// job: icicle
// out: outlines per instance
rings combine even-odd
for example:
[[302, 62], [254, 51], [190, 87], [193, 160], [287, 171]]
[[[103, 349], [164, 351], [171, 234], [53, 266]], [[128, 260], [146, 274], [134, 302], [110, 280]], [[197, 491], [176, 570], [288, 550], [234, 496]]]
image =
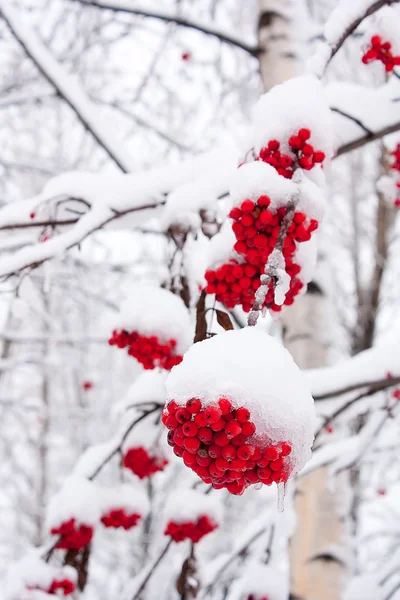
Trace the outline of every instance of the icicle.
[[277, 506], [278, 512], [284, 512], [285, 490], [286, 492], [286, 483], [281, 482], [277, 484], [278, 497], [277, 502]]

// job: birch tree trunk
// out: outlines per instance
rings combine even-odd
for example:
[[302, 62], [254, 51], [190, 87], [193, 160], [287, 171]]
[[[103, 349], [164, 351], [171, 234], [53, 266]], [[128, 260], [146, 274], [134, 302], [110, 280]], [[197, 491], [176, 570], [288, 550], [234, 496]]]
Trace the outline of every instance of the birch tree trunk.
[[[333, 546], [339, 546], [346, 533], [343, 520], [340, 515], [340, 504], [336, 502], [346, 482], [342, 480], [335, 494], [329, 490], [326, 469], [321, 469], [304, 478], [298, 483], [294, 504], [297, 517], [297, 527], [291, 542], [290, 554], [291, 570], [291, 596], [307, 600], [339, 600], [345, 573], [344, 564], [335, 559], [329, 552]], [[304, 69], [303, 54], [306, 40], [301, 38], [303, 29], [301, 24], [308, 10], [302, 0], [260, 0], [259, 43], [264, 50], [260, 57], [260, 69], [264, 90], [268, 91], [271, 87], [301, 73]], [[326, 365], [328, 361], [327, 318], [326, 298], [317, 284], [311, 282], [307, 293], [291, 307], [286, 308], [283, 317], [284, 342], [297, 364], [302, 368], [312, 368]]]

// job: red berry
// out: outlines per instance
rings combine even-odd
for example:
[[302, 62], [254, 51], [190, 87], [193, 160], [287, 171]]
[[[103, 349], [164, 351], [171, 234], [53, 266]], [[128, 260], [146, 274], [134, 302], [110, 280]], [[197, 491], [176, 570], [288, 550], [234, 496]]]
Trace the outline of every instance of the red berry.
[[184, 447], [190, 452], [194, 454], [196, 453], [200, 446], [200, 441], [198, 438], [194, 437], [186, 437], [184, 440]]
[[311, 132], [310, 130], [306, 128], [303, 128], [298, 131], [298, 135], [301, 140], [304, 141], [308, 140], [311, 136]]
[[230, 421], [226, 424], [225, 428], [225, 432], [228, 438], [230, 439], [235, 437], [242, 433], [242, 427], [235, 421]]
[[270, 201], [271, 202], [269, 197], [265, 195], [263, 195], [258, 198], [257, 203], [259, 207], [266, 208], [270, 205]]
[[222, 456], [225, 460], [230, 461], [234, 460], [236, 457], [237, 452], [235, 447], [231, 445], [227, 445], [222, 448]]
[[284, 457], [288, 456], [292, 451], [292, 445], [287, 442], [283, 442], [281, 445], [281, 455]]
[[204, 411], [196, 414], [194, 418], [194, 421], [198, 427], [205, 427], [207, 424], [204, 414]]
[[239, 459], [246, 460], [250, 459], [254, 453], [254, 449], [253, 445], [245, 444], [237, 448], [237, 456]]
[[191, 413], [185, 408], [180, 408], [175, 412], [175, 417], [180, 424], [182, 424], [187, 421], [190, 421], [192, 417]]
[[214, 436], [214, 442], [216, 445], [221, 447], [226, 446], [229, 444], [229, 439], [225, 432], [223, 431], [219, 431], [221, 432], [217, 432]]
[[208, 451], [209, 456], [210, 456], [213, 458], [217, 458], [221, 456], [221, 449], [218, 445], [214, 444], [213, 444], [209, 446]]
[[195, 464], [196, 462], [196, 455], [191, 452], [187, 451], [189, 450], [184, 450], [182, 456], [183, 460], [187, 466], [191, 466]]
[[217, 422], [221, 417], [221, 410], [216, 406], [208, 406], [204, 411], [204, 416], [207, 424], [211, 424]]
[[250, 213], [254, 211], [255, 206], [254, 202], [250, 200], [246, 200], [242, 203], [241, 208], [241, 210], [246, 213]]
[[248, 437], [254, 434], [256, 430], [256, 427], [253, 422], [249, 421], [242, 425], [242, 434], [247, 437]]
[[225, 425], [225, 421], [221, 418], [219, 420], [214, 423], [211, 424], [210, 427], [213, 431], [220, 431], [224, 429]]
[[279, 455], [279, 452], [277, 448], [273, 446], [270, 446], [265, 448], [263, 455], [266, 460], [271, 461], [278, 459]]
[[223, 471], [229, 470], [230, 468], [230, 463], [225, 459], [221, 457], [219, 458], [217, 458], [215, 462], [217, 468]]
[[278, 140], [274, 139], [268, 142], [268, 149], [272, 151], [277, 151], [280, 147], [280, 143]]
[[196, 414], [201, 410], [202, 404], [200, 400], [198, 399], [191, 399], [186, 402], [186, 407], [188, 411], [192, 414]]
[[182, 425], [182, 429], [183, 433], [186, 437], [194, 437], [196, 436], [198, 432], [198, 428], [196, 424], [192, 421], [188, 422], [186, 422]]
[[325, 153], [321, 151], [318, 151], [314, 153], [313, 158], [315, 163], [322, 163], [325, 159]]
[[176, 429], [177, 425], [178, 427], [178, 422], [174, 415], [169, 415], [166, 420], [165, 424], [167, 428], [171, 430]]
[[235, 458], [231, 463], [231, 469], [237, 471], [237, 470], [241, 471], [245, 471], [247, 466], [245, 460], [242, 460], [238, 458]]
[[250, 420], [250, 412], [244, 407], [239, 407], [235, 412], [235, 416], [236, 420], [240, 423], [245, 423]]
[[222, 398], [218, 400], [218, 404], [222, 415], [227, 415], [232, 410], [232, 406], [231, 402], [227, 399], [226, 398]]
[[198, 435], [199, 440], [206, 444], [211, 444], [213, 436], [212, 432], [210, 429], [206, 428], [200, 428], [197, 435]]
[[190, 52], [187, 51], [182, 53], [181, 57], [184, 62], [190, 61], [190, 60], [192, 56]]

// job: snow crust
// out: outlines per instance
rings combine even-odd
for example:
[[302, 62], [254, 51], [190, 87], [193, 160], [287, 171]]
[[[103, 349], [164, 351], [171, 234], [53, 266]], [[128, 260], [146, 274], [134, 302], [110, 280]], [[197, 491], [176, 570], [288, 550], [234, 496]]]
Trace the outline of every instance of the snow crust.
[[297, 133], [300, 128], [308, 128], [311, 132], [310, 142], [316, 150], [322, 150], [329, 159], [332, 155], [333, 142], [332, 137], [332, 120], [329, 106], [324, 87], [318, 79], [310, 74], [290, 79], [290, 80], [273, 88], [267, 93], [262, 96], [256, 106], [253, 133], [254, 147], [257, 154], [271, 139], [278, 139], [281, 143], [281, 149], [285, 152], [289, 151], [288, 141], [291, 136]]
[[123, 509], [130, 514], [137, 513], [144, 517], [149, 513], [150, 507], [149, 501], [146, 494], [139, 484], [135, 486], [126, 484], [122, 484], [118, 486], [106, 488], [99, 488], [99, 493], [102, 515], [114, 509]]
[[37, 586], [45, 590], [50, 588], [51, 584], [55, 579], [60, 580], [66, 578], [75, 583], [77, 579], [77, 573], [74, 568], [67, 566], [61, 567], [46, 563], [40, 556], [38, 551], [34, 550], [20, 559], [9, 568], [5, 582], [5, 596], [4, 600], [29, 600], [33, 600], [43, 598], [54, 598], [54, 595], [50, 596], [41, 590], [26, 590], [28, 586]]
[[289, 594], [289, 583], [287, 578], [281, 570], [276, 565], [272, 566], [262, 564], [254, 562], [245, 566], [245, 575], [241, 581], [240, 592], [238, 600], [246, 600], [250, 594], [254, 595], [256, 599], [261, 598], [268, 598], [268, 600], [288, 600]]
[[400, 189], [397, 187], [396, 180], [392, 177], [388, 175], [383, 175], [377, 182], [376, 186], [378, 191], [383, 195], [384, 199], [389, 206], [393, 207], [396, 200], [400, 195]]
[[[317, 236], [314, 235], [309, 241], [298, 244], [295, 261], [301, 267], [301, 271], [299, 275], [304, 284], [310, 283], [314, 275], [317, 262], [317, 255], [318, 247]], [[305, 293], [306, 288], [305, 288], [299, 293]]]
[[249, 199], [255, 201], [262, 195], [268, 195], [271, 200], [270, 208], [274, 210], [287, 204], [297, 192], [297, 186], [290, 180], [280, 176], [274, 168], [265, 162], [259, 161], [247, 163], [238, 168], [232, 178], [230, 189], [230, 196], [232, 200], [233, 206], [240, 206], [245, 199]]
[[224, 222], [224, 223], [219, 233], [214, 236], [209, 243], [207, 255], [207, 262], [208, 266], [214, 268], [228, 262], [230, 258], [234, 258], [240, 262], [244, 259], [237, 253], [233, 249], [236, 239], [229, 220]]
[[336, 45], [345, 32], [352, 24], [356, 20], [363, 17], [369, 8], [374, 4], [376, 0], [340, 0], [336, 4], [335, 8], [332, 12], [324, 28], [324, 35], [326, 39], [332, 46]]
[[115, 413], [118, 414], [130, 407], [133, 407], [138, 404], [153, 403], [164, 404], [166, 392], [165, 391], [165, 383], [169, 372], [161, 369], [147, 370], [140, 374], [134, 382], [129, 388], [126, 394], [123, 398], [117, 405], [115, 409]]
[[49, 529], [56, 527], [69, 520], [75, 518], [77, 524], [90, 526], [94, 526], [99, 522], [101, 514], [101, 500], [97, 486], [86, 478], [77, 474], [73, 474], [67, 478], [59, 492], [54, 495], [49, 504], [46, 523]]
[[148, 285], [140, 285], [135, 288], [135, 294], [121, 305], [120, 312], [113, 325], [115, 329], [125, 329], [130, 332], [135, 331], [146, 336], [158, 336], [164, 342], [175, 339], [177, 343], [177, 350], [181, 355], [188, 349], [193, 337], [193, 327], [190, 321], [189, 313], [181, 298], [169, 291], [159, 287]]
[[182, 363], [173, 368], [166, 382], [167, 392], [167, 400], [173, 400], [182, 405], [189, 399], [198, 397], [204, 404], [212, 404], [222, 397], [228, 397], [235, 407], [245, 405], [251, 412], [252, 418], [257, 428], [256, 436], [262, 439], [267, 437], [275, 443], [284, 440], [293, 444], [292, 456], [294, 473], [298, 472], [310, 457], [316, 422], [314, 403], [305, 379], [288, 352], [273, 338], [260, 329], [247, 327], [241, 330], [225, 332], [205, 341], [194, 344], [185, 355]]
[[394, 6], [390, 7], [388, 6], [381, 9], [377, 14], [376, 19], [376, 23], [370, 31], [371, 36], [377, 33], [381, 36], [384, 42], [390, 42], [392, 45], [391, 51], [396, 55], [400, 55], [400, 42], [399, 38], [400, 24], [400, 11], [398, 7]]
[[175, 489], [168, 499], [165, 506], [164, 513], [164, 519], [167, 524], [171, 520], [177, 523], [181, 523], [196, 520], [202, 516], [210, 516], [219, 525], [222, 520], [222, 506], [218, 495], [206, 495], [195, 490], [187, 489]]

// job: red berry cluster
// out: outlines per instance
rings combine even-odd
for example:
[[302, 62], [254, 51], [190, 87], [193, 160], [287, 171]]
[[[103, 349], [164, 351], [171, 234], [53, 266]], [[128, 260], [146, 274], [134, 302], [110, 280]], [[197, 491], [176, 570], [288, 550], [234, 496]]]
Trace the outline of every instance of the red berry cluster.
[[158, 367], [168, 370], [177, 365], [182, 361], [182, 356], [176, 354], [176, 340], [172, 339], [165, 343], [162, 343], [157, 336], [145, 336], [135, 332], [130, 333], [125, 330], [114, 330], [112, 336], [108, 341], [111, 346], [115, 345], [119, 348], [123, 348], [128, 347], [128, 354], [134, 358], [143, 365], [144, 369], [148, 370]]
[[127, 514], [127, 512], [123, 509], [114, 509], [109, 511], [109, 512], [102, 516], [101, 521], [105, 527], [110, 528], [122, 528], [128, 530], [136, 526], [141, 519], [141, 515], [138, 513]]
[[63, 523], [59, 526], [51, 529], [51, 534], [60, 536], [61, 538], [57, 544], [56, 548], [69, 550], [70, 549], [80, 550], [89, 544], [93, 536], [93, 527], [85, 525], [77, 525], [75, 519], [71, 517], [71, 519]]
[[159, 456], [151, 456], [145, 448], [141, 446], [142, 447], [131, 447], [123, 457], [123, 466], [131, 471], [141, 479], [151, 476], [158, 472], [163, 470], [168, 463], [167, 460]]
[[70, 595], [74, 592], [76, 587], [74, 582], [66, 578], [60, 580], [55, 580], [51, 583], [50, 587], [46, 590], [36, 585], [28, 585], [27, 588], [29, 590], [40, 590], [45, 592], [50, 595], [59, 595], [57, 591], [61, 591], [64, 596]]
[[260, 597], [253, 595], [255, 594], [250, 594], [247, 598], [247, 600], [268, 600], [270, 599], [266, 596]]
[[247, 487], [252, 484], [263, 483], [267, 485], [287, 481], [289, 474], [289, 456], [292, 450], [291, 445], [284, 441], [275, 445], [264, 440], [261, 444], [256, 437], [256, 425], [250, 420], [251, 415], [248, 409], [243, 406], [235, 409], [228, 398], [220, 398], [217, 404], [204, 406], [199, 399], [195, 398], [187, 401], [185, 406], [180, 406], [172, 400], [163, 411], [162, 421], [169, 430], [168, 442], [176, 455], [182, 458], [186, 466], [190, 467], [205, 483], [212, 484], [215, 489], [225, 488], [233, 494], [242, 494]]
[[200, 516], [196, 521], [190, 521], [179, 523], [172, 520], [169, 521], [163, 535], [169, 535], [177, 543], [186, 540], [184, 539], [189, 539], [194, 543], [199, 542], [204, 536], [213, 531], [218, 527], [217, 523], [208, 515]]
[[90, 381], [85, 381], [82, 383], [82, 387], [84, 391], [88, 391], [93, 388], [93, 383]]
[[396, 66], [400, 66], [400, 56], [395, 56], [392, 51], [392, 44], [389, 42], [383, 42], [381, 36], [376, 35], [371, 37], [371, 41], [362, 58], [363, 64], [368, 64], [376, 61], [380, 61], [384, 64], [386, 72], [392, 72]]
[[258, 159], [274, 167], [280, 175], [288, 179], [292, 178], [295, 171], [299, 167], [305, 170], [311, 170], [317, 164], [322, 164], [325, 159], [325, 153], [315, 149], [309, 142], [311, 135], [311, 131], [306, 128], [302, 128], [294, 135], [289, 138], [288, 143], [293, 155], [283, 153], [280, 149], [280, 142], [277, 140], [270, 140], [267, 145], [261, 149]]
[[49, 594], [58, 595], [58, 589], [62, 592], [64, 596], [70, 595], [74, 592], [76, 587], [74, 582], [66, 578], [60, 580], [54, 580], [51, 585], [47, 592]]
[[[285, 207], [278, 208], [275, 212], [269, 209], [271, 202], [269, 196], [263, 195], [254, 202], [248, 199], [244, 200], [240, 207], [233, 208], [229, 215], [233, 222], [232, 227], [237, 241], [234, 246], [234, 250], [245, 258], [243, 264], [233, 259], [216, 270], [208, 270], [205, 274], [207, 293], [215, 293], [218, 301], [223, 302], [229, 309], [241, 303], [244, 311], [249, 312], [254, 302], [255, 294], [261, 283], [260, 279], [269, 256], [276, 245], [284, 217], [287, 211]], [[290, 289], [286, 295], [284, 305], [293, 304], [295, 296], [301, 291], [303, 284], [298, 276], [301, 270], [300, 266], [295, 263], [296, 242], [304, 242], [310, 240], [312, 234], [318, 227], [318, 222], [314, 219], [308, 220], [305, 213], [297, 211], [289, 228], [284, 242], [282, 251], [285, 258], [285, 268], [291, 279]], [[281, 306], [276, 305], [274, 301], [274, 283], [271, 281], [265, 300], [264, 306], [275, 311], [281, 310]]]

